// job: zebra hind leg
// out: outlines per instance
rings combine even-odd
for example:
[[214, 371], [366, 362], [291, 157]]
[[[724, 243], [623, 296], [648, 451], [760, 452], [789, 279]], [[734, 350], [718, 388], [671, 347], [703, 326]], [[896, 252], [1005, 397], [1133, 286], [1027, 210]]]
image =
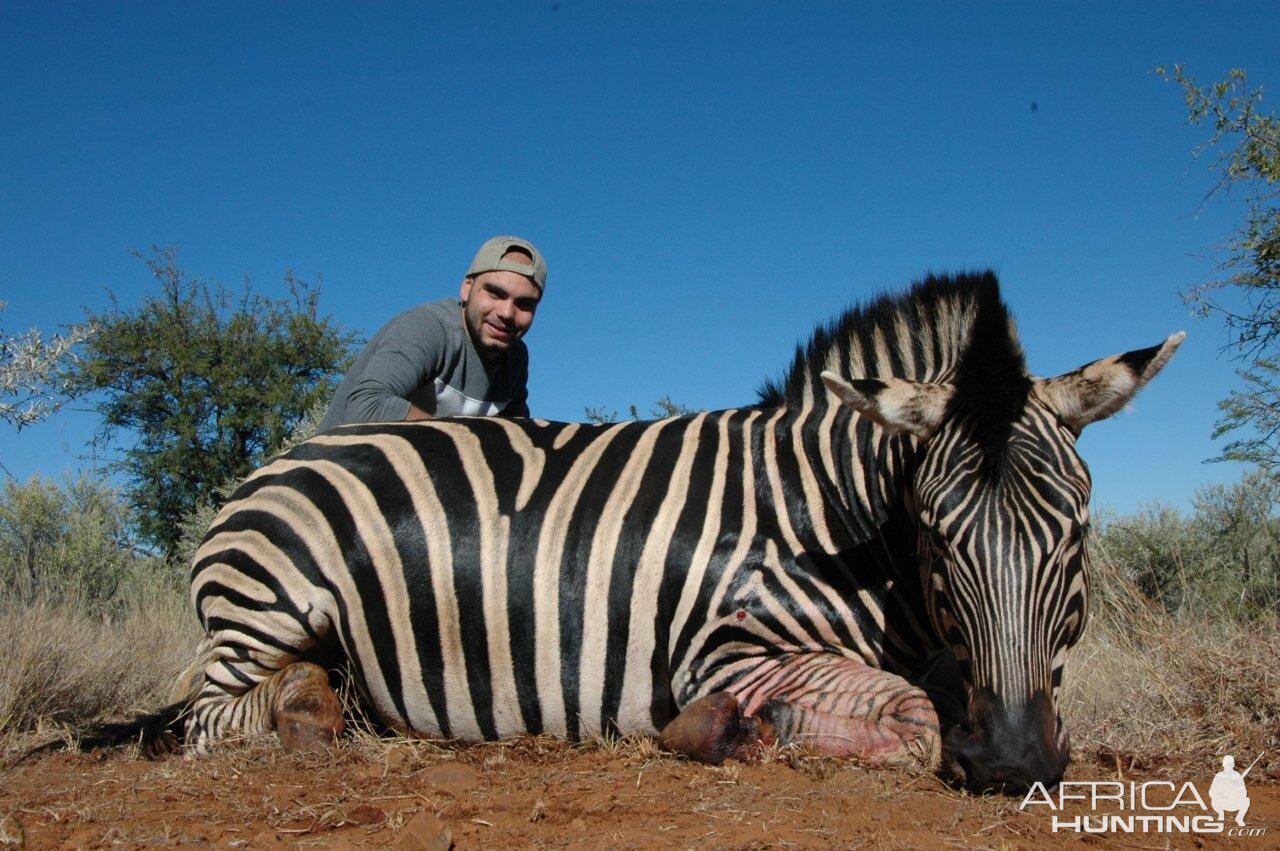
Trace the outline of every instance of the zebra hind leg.
[[330, 686], [326, 669], [310, 662], [293, 662], [268, 676], [238, 695], [209, 678], [194, 703], [186, 728], [186, 741], [189, 748], [201, 753], [208, 752], [213, 744], [231, 734], [262, 734], [275, 729], [285, 751], [307, 750], [332, 743], [344, 728], [341, 703]]
[[749, 761], [756, 755], [761, 747], [773, 743], [772, 730], [757, 719], [743, 715], [739, 699], [729, 692], [721, 691], [704, 696], [683, 709], [661, 732], [658, 738], [664, 747], [700, 762], [719, 766], [728, 757]]

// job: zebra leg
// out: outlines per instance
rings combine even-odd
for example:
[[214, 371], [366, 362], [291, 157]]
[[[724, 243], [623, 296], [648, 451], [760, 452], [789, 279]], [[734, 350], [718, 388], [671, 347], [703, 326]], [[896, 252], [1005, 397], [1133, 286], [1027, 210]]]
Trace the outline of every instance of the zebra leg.
[[313, 663], [299, 662], [288, 666], [271, 679], [279, 678], [272, 701], [272, 721], [285, 751], [296, 751], [332, 743], [344, 728], [341, 703], [329, 684], [328, 671]]
[[727, 690], [709, 694], [691, 703], [661, 731], [660, 740], [668, 748], [703, 762], [719, 765], [728, 757], [749, 759], [770, 743], [803, 743], [822, 755], [848, 757], [870, 766], [917, 765], [935, 769], [940, 758], [941, 744], [937, 715], [926, 693], [897, 676], [871, 667], [859, 660], [823, 653], [797, 655], [770, 662], [753, 676], [745, 676]]
[[793, 656], [762, 677], [753, 680], [738, 694], [745, 714], [759, 718], [759, 725], [771, 728], [778, 742], [804, 744], [822, 755], [848, 757], [870, 767], [919, 765], [936, 769], [941, 755], [941, 741], [937, 713], [924, 691], [900, 677], [851, 658], [822, 653]]
[[[275, 730], [285, 751], [297, 751], [331, 743], [344, 727], [341, 704], [330, 686], [325, 669], [311, 662], [293, 662], [268, 675], [259, 677], [255, 685], [237, 692], [223, 685], [207, 673], [205, 686], [194, 701], [186, 727], [186, 740], [188, 747], [199, 753], [207, 753], [212, 745], [229, 734], [260, 734]], [[226, 671], [228, 662], [212, 663]], [[262, 671], [256, 663], [249, 663], [253, 670]]]

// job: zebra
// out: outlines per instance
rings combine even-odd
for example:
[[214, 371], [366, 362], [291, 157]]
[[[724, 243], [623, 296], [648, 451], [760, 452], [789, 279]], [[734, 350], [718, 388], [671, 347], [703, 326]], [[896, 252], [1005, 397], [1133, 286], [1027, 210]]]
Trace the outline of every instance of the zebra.
[[372, 712], [391, 730], [409, 735], [468, 740], [546, 733], [572, 739], [603, 733], [656, 735], [671, 749], [707, 763], [752, 756], [771, 744], [801, 743], [871, 765], [921, 764], [976, 789], [1017, 790], [1060, 780], [1069, 757], [1069, 736], [1057, 709], [1068, 650], [1079, 639], [1087, 616], [1090, 476], [1074, 445], [1083, 426], [1116, 412], [1169, 361], [1184, 334], [1047, 379], [1031, 377], [996, 277], [987, 272], [925, 277], [903, 294], [881, 296], [818, 328], [781, 378], [766, 381], [753, 405], [651, 421], [596, 424], [479, 418], [346, 426], [322, 433], [271, 461], [245, 480], [218, 514], [193, 559], [190, 597], [208, 637], [192, 694], [155, 716], [169, 723], [182, 712], [186, 747], [203, 752], [231, 733], [276, 731], [288, 749], [330, 741], [342, 731], [342, 711], [317, 653], [341, 653]]

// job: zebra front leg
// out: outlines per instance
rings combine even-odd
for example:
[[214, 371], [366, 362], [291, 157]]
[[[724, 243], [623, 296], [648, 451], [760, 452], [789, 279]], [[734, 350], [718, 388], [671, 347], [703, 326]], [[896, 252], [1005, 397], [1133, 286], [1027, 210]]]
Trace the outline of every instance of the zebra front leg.
[[187, 746], [203, 754], [216, 742], [230, 734], [262, 734], [275, 729], [285, 751], [297, 751], [330, 744], [341, 732], [344, 725], [340, 701], [329, 685], [327, 672], [320, 666], [307, 662], [294, 662], [267, 676], [248, 689], [236, 695], [211, 678], [194, 701], [186, 729]]
[[849, 757], [869, 766], [919, 765], [936, 769], [942, 750], [937, 715], [925, 693], [896, 675], [868, 666], [860, 660], [824, 653], [811, 653], [770, 660], [722, 690], [691, 703], [663, 731], [660, 738], [667, 747], [703, 761], [719, 764], [727, 756], [742, 758], [767, 743], [802, 744], [823, 755]]
[[924, 691], [900, 677], [868, 665], [861, 660], [823, 653], [792, 656], [766, 675], [753, 680], [740, 694], [745, 714], [755, 716], [774, 730], [778, 742], [802, 744], [823, 755], [849, 757], [871, 767], [919, 765], [933, 770], [938, 765], [941, 753], [941, 740], [937, 713]]
[[298, 751], [331, 744], [342, 731], [344, 726], [341, 703], [329, 684], [328, 672], [314, 663], [297, 662], [280, 671], [273, 679], [280, 678], [272, 700], [272, 721], [282, 745], [286, 751]]

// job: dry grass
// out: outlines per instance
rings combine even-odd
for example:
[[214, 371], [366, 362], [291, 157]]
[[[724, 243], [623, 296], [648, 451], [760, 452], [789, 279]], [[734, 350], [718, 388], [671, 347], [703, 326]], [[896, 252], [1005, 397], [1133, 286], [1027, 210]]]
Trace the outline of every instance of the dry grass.
[[1096, 563], [1094, 608], [1086, 635], [1073, 653], [1064, 687], [1064, 714], [1071, 729], [1076, 753], [1116, 767], [1117, 772], [1208, 769], [1230, 752], [1244, 766], [1266, 752], [1251, 776], [1280, 778], [1280, 632], [1274, 619], [1242, 623], [1230, 614], [1205, 607], [1192, 614], [1173, 615], [1147, 598], [1109, 566], [1105, 557]]
[[185, 596], [169, 588], [143, 589], [123, 610], [109, 617], [94, 613], [80, 601], [45, 597], [26, 604], [0, 594], [0, 734], [19, 733], [50, 724], [79, 724], [132, 712], [153, 710], [163, 704], [173, 679], [197, 641], [197, 628]]

